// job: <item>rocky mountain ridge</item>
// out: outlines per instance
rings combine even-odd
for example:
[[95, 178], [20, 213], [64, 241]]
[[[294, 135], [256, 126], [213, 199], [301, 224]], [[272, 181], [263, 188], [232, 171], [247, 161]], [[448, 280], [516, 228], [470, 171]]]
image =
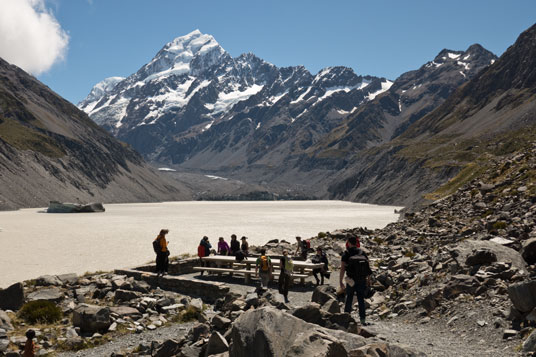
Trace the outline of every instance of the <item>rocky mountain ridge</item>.
[[[501, 57], [458, 88], [435, 110], [417, 120], [402, 133], [389, 142], [353, 154], [353, 160], [331, 181], [329, 190], [334, 198], [344, 198], [357, 201], [371, 198], [380, 203], [394, 201], [411, 203], [424, 192], [432, 192], [452, 178], [460, 184], [451, 187], [450, 193], [472, 176], [471, 171], [485, 165], [490, 159], [514, 152], [524, 146], [525, 142], [531, 142], [536, 116], [534, 96], [535, 87], [533, 79], [535, 68], [531, 54], [535, 51], [536, 26], [532, 26], [520, 35], [518, 39]], [[336, 140], [324, 143], [325, 148], [338, 144]], [[346, 151], [342, 159], [349, 160]], [[343, 133], [347, 132], [346, 127], [340, 127]]]

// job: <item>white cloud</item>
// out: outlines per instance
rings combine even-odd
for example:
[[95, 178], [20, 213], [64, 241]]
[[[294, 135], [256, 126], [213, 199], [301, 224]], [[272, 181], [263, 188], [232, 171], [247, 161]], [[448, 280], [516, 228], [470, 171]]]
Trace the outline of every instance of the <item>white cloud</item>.
[[20, 67], [26, 71], [36, 75], [46, 72], [54, 63], [63, 59], [67, 49], [69, 38], [54, 16], [45, 6], [44, 0], [0, 0], [0, 57], [7, 61]]

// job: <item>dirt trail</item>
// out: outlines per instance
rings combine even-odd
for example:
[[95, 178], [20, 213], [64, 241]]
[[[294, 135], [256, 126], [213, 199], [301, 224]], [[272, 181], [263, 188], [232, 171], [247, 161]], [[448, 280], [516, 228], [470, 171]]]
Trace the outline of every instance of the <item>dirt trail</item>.
[[514, 350], [515, 345], [519, 343], [514, 341], [507, 343], [500, 341], [491, 344], [483, 338], [479, 339], [472, 335], [461, 336], [461, 334], [451, 330], [438, 321], [432, 321], [426, 324], [407, 323], [402, 321], [390, 320], [388, 321], [377, 321], [372, 323], [370, 329], [378, 333], [378, 337], [383, 338], [390, 342], [403, 344], [411, 347], [418, 352], [422, 352], [431, 357], [450, 357], [454, 356], [461, 357], [493, 357], [520, 356], [520, 354]]

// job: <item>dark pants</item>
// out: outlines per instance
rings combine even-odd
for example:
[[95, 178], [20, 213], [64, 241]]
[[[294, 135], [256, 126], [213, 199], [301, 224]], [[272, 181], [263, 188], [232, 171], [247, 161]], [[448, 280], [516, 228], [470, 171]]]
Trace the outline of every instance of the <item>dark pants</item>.
[[156, 261], [156, 273], [164, 273], [168, 271], [168, 265], [169, 263], [168, 254], [163, 252], [161, 252], [157, 254]]
[[366, 280], [360, 280], [355, 283], [353, 287], [350, 287], [347, 283], [346, 288], [346, 295], [345, 312], [350, 313], [352, 310], [353, 301], [354, 293], [357, 295], [357, 299], [359, 308], [359, 315], [360, 319], [365, 319], [366, 316], [365, 311], [365, 302], [364, 295], [366, 288]]
[[291, 280], [290, 274], [288, 273], [284, 273], [283, 270], [280, 274], [278, 283], [279, 291], [285, 298], [287, 298]]
[[[322, 286], [324, 284], [324, 280], [325, 274], [323, 270], [324, 269], [313, 269], [313, 271], [312, 272], [318, 286], [319, 282]], [[317, 275], [318, 274], [320, 274], [320, 281]]]

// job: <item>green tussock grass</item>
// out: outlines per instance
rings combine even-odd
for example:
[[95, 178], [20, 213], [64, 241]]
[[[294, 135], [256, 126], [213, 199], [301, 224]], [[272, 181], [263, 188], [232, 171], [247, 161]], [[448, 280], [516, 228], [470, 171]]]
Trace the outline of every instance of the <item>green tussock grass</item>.
[[18, 150], [28, 150], [40, 153], [51, 158], [59, 158], [64, 156], [65, 152], [51, 139], [45, 135], [38, 132], [34, 129], [21, 124], [12, 119], [0, 118], [0, 138]]
[[426, 194], [424, 197], [429, 200], [436, 200], [447, 196], [453, 193], [465, 184], [471, 181], [475, 178], [480, 176], [487, 168], [476, 163], [470, 163], [463, 169], [453, 178], [433, 192]]
[[19, 312], [19, 317], [29, 323], [53, 323], [61, 319], [63, 315], [62, 311], [57, 305], [52, 302], [44, 300], [38, 300], [29, 302], [23, 305]]

